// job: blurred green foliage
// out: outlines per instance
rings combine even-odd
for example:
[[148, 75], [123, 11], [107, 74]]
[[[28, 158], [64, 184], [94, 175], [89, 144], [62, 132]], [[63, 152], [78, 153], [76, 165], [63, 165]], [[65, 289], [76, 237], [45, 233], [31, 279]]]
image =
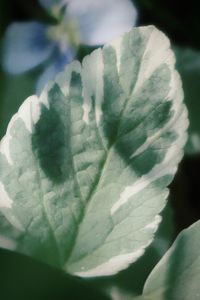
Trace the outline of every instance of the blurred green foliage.
[[1, 249], [0, 252], [0, 268], [1, 266], [0, 277], [1, 286], [0, 297], [1, 300], [18, 300], [16, 299], [25, 300], [46, 300], [44, 299], [53, 300], [57, 299], [62, 300], [77, 300], [81, 299], [90, 300], [108, 300], [109, 298], [83, 280], [78, 278], [67, 275], [59, 270], [53, 269], [46, 265], [34, 261], [27, 257]]
[[[60, 299], [72, 300], [81, 299], [104, 299], [105, 296], [101, 294], [100, 290], [112, 291], [117, 285], [116, 294], [123, 292], [129, 295], [137, 294], [141, 293], [144, 283], [153, 266], [155, 265], [172, 241], [174, 235], [172, 223], [172, 214], [170, 209], [164, 212], [165, 217], [160, 229], [158, 238], [136, 265], [111, 278], [103, 278], [99, 280], [90, 280], [85, 283], [77, 279], [69, 277], [44, 265], [35, 262], [25, 257], [4, 250], [0, 250], [0, 274], [1, 290], [0, 299], [3, 300]], [[188, 3], [188, 1], [175, 0], [134, 0], [139, 12], [139, 18], [138, 25], [154, 24], [168, 35], [174, 45], [200, 50], [200, 22], [198, 6], [198, 1], [192, 0]], [[198, 154], [196, 157], [190, 158], [186, 156], [172, 185], [171, 194], [171, 202], [174, 212], [177, 232], [200, 217], [199, 189], [197, 184], [200, 165], [200, 159]], [[11, 117], [17, 110], [21, 103], [29, 96], [34, 93], [37, 74], [38, 70], [19, 76], [13, 76], [6, 74], [0, 67], [0, 138], [4, 135], [8, 123]], [[35, 0], [24, 1], [22, 0], [12, 0], [14, 1], [0, 0], [0, 40], [2, 44], [5, 28], [13, 21], [37, 19], [45, 22], [52, 20]], [[185, 88], [188, 92], [191, 87], [190, 83], [195, 84], [195, 94], [193, 98], [197, 100], [192, 104], [192, 109], [196, 114], [199, 110], [200, 106], [197, 102], [200, 97], [199, 93], [200, 89], [198, 84], [197, 75], [199, 79], [200, 67], [196, 68], [192, 78], [190, 73], [183, 73], [183, 79]], [[80, 60], [93, 49], [85, 47], [80, 49], [78, 56]], [[200, 121], [197, 114], [195, 118], [195, 126], [200, 128]], [[178, 61], [180, 71], [182, 65], [181, 61]], [[157, 246], [161, 240], [165, 243], [159, 246]], [[159, 253], [158, 248], [163, 248]], [[189, 94], [186, 92], [189, 101]]]

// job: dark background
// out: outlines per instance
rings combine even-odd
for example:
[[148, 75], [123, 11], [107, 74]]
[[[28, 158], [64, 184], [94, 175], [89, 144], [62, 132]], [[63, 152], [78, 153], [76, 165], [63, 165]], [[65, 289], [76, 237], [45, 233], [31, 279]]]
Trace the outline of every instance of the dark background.
[[[105, 284], [105, 280], [94, 283], [86, 283], [76, 279], [72, 278], [39, 263], [35, 263], [30, 259], [4, 250], [0, 250], [0, 300], [31, 299], [68, 299], [72, 300], [79, 299], [104, 299], [95, 288], [95, 286], [100, 286]], [[195, 49], [200, 51], [200, 17], [198, 1], [192, 0], [188, 1], [178, 0], [135, 0], [134, 3], [137, 6], [139, 14], [138, 25], [146, 25], [153, 24], [166, 33], [171, 40], [172, 44]], [[174, 228], [174, 238], [179, 231], [188, 226], [200, 218], [200, 182], [199, 178], [200, 168], [200, 155], [193, 156], [185, 156], [179, 168], [179, 170], [171, 186], [171, 196], [170, 201], [173, 212]], [[0, 68], [0, 136], [2, 137], [5, 132], [7, 124], [11, 116], [17, 109], [22, 101], [29, 95], [34, 93], [34, 81], [37, 76], [37, 70], [31, 72], [27, 75], [18, 78], [8, 77]], [[5, 30], [10, 23], [14, 21], [30, 20], [35, 19], [44, 22], [54, 21], [39, 5], [36, 0], [0, 0], [0, 40], [2, 41]], [[122, 276], [117, 277], [118, 282], [126, 282], [125, 286], [131, 291], [132, 280], [136, 278], [133, 273], [143, 265], [139, 263], [134, 270]], [[145, 260], [146, 269], [143, 276], [147, 276], [153, 265], [158, 261], [152, 249], [148, 249]], [[82, 48], [78, 55], [80, 59], [92, 49], [88, 48]], [[18, 86], [23, 82], [23, 89], [18, 90]], [[8, 102], [7, 99], [14, 99], [12, 103]], [[150, 256], [152, 260], [149, 264], [147, 262]], [[139, 292], [143, 283], [140, 283]], [[164, 230], [168, 230], [166, 224]]]

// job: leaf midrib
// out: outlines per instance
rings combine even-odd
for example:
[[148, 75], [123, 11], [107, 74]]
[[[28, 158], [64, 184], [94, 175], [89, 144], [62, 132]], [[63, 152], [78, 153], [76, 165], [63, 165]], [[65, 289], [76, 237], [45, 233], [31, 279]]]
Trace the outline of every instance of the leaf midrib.
[[[131, 96], [133, 96], [135, 89], [136, 86], [139, 79], [139, 75], [141, 71], [141, 67], [145, 53], [146, 49], [151, 38], [152, 32], [147, 41], [147, 45], [144, 50], [144, 52], [140, 61], [139, 67], [138, 70], [137, 78], [134, 85], [133, 85], [132, 89], [129, 94], [128, 96], [121, 85], [123, 92], [125, 96], [125, 103], [121, 112], [119, 116], [119, 119], [117, 131], [115, 138], [110, 146], [107, 150], [104, 148], [105, 152], [105, 156], [102, 165], [101, 171], [99, 175], [100, 176], [97, 176], [96, 184], [94, 184], [94, 185], [85, 201], [86, 205], [81, 218], [74, 241], [68, 256], [65, 263], [65, 266], [70, 259], [70, 258], [76, 244], [77, 239], [79, 231], [79, 229], [81, 226], [85, 216], [90, 204], [92, 201], [92, 199], [97, 192], [99, 188], [101, 185], [102, 179], [106, 169], [109, 162], [109, 158], [112, 152], [111, 150], [112, 150], [116, 143], [116, 141], [119, 136], [118, 132], [120, 127], [123, 115], [126, 110], [129, 101]], [[101, 135], [100, 137], [99, 132], [97, 124], [96, 115], [94, 114], [96, 126], [95, 125], [97, 132], [98, 130], [98, 138], [101, 139]], [[118, 71], [119, 81], [120, 83], [120, 71]], [[101, 140], [101, 144], [104, 145], [103, 141]], [[77, 180], [77, 183], [80, 190], [81, 190], [79, 185]]]

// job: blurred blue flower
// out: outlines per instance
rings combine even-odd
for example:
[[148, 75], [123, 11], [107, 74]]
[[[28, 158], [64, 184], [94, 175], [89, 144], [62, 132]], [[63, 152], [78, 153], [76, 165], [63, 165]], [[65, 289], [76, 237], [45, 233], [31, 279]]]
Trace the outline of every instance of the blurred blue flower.
[[119, 35], [128, 30], [135, 25], [137, 16], [137, 11], [130, 0], [45, 0], [38, 0], [45, 9], [53, 15], [58, 18], [59, 22], [55, 25], [47, 25], [35, 21], [29, 22], [20, 22], [12, 23], [8, 28], [5, 34], [3, 62], [4, 69], [8, 72], [14, 74], [20, 74], [41, 65], [43, 66], [43, 72], [39, 78], [36, 88], [38, 95], [46, 83], [54, 78], [59, 71], [63, 70], [65, 65], [73, 60], [76, 55], [79, 45], [82, 44], [92, 46], [100, 45]]

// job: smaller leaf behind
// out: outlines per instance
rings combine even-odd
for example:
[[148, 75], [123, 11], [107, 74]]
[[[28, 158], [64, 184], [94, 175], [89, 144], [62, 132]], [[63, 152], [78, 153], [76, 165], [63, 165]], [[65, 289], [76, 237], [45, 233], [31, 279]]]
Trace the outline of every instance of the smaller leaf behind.
[[199, 285], [200, 279], [200, 255], [199, 251], [200, 247], [200, 220], [191, 226], [187, 229], [182, 231], [172, 246], [169, 250], [154, 269], [148, 278], [145, 284], [144, 289], [144, 296], [150, 297], [155, 296], [155, 299], [170, 300], [200, 300], [200, 289]]

